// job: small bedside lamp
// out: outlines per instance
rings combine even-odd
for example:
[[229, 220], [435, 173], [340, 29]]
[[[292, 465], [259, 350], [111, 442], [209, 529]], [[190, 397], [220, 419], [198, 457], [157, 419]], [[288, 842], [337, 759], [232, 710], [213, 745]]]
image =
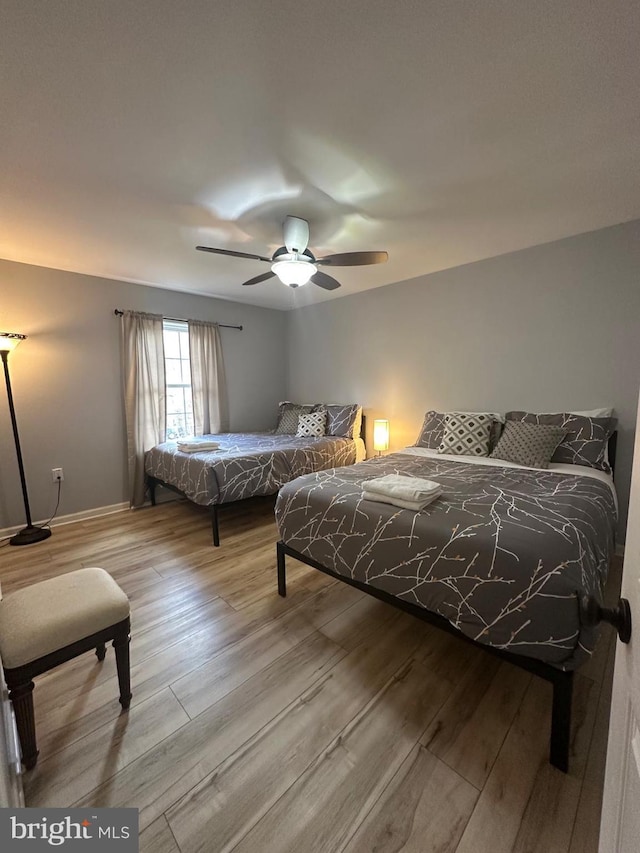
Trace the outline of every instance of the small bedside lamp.
[[389, 421], [385, 419], [375, 419], [373, 426], [373, 444], [374, 450], [378, 451], [378, 456], [383, 451], [388, 450], [389, 446]]

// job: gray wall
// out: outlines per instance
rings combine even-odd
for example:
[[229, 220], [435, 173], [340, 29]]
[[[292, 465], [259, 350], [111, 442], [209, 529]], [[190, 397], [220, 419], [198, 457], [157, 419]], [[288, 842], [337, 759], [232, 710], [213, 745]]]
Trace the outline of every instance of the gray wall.
[[640, 372], [640, 220], [486, 260], [298, 310], [289, 315], [289, 399], [360, 401], [369, 417], [369, 442], [373, 417], [389, 418], [393, 450], [415, 442], [425, 410], [496, 410], [523, 409], [533, 411], [580, 410], [613, 405], [619, 421], [619, 450], [616, 477], [623, 519], [626, 515]]
[[[119, 321], [113, 316], [113, 308], [142, 310], [179, 318], [194, 318], [244, 325], [244, 331], [221, 329], [229, 393], [231, 428], [235, 430], [262, 429], [274, 427], [278, 401], [284, 398], [286, 373], [286, 313], [226, 301], [0, 260], [0, 330], [21, 332], [30, 336], [10, 358], [11, 377], [26, 471], [33, 519], [45, 519], [53, 510], [56, 488], [51, 479], [51, 467], [63, 467], [65, 476], [60, 515], [127, 501], [125, 436], [121, 384]], [[24, 514], [4, 386], [0, 391], [0, 528], [24, 522]]]

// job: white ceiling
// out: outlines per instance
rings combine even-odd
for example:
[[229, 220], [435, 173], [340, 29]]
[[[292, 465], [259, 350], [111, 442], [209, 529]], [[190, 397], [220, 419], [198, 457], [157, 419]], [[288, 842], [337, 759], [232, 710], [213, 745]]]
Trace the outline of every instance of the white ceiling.
[[[2, 0], [0, 26], [0, 258], [146, 283], [284, 309], [350, 293], [640, 217], [640, 3], [628, 0], [314, 0]], [[312, 249], [321, 252], [388, 249], [391, 258], [385, 266], [335, 269], [343, 287], [332, 295], [312, 285], [292, 291], [276, 280], [244, 289], [241, 282], [268, 269], [266, 264], [195, 252], [198, 243], [267, 255], [281, 244], [281, 222], [287, 213], [310, 219]]]

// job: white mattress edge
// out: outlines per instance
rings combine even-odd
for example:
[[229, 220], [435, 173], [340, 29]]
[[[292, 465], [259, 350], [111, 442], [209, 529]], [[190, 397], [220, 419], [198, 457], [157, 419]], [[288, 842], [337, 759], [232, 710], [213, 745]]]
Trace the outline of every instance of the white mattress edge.
[[599, 480], [607, 484], [611, 490], [616, 504], [616, 511], [618, 507], [616, 488], [612, 476], [603, 471], [586, 466], [561, 463], [550, 463], [548, 469], [534, 468], [503, 460], [486, 457], [477, 457], [443, 454], [439, 453], [434, 449], [410, 446], [394, 452], [403, 454], [433, 458], [456, 462], [497, 467], [507, 467], [528, 470], [543, 470], [580, 476], [584, 476]]

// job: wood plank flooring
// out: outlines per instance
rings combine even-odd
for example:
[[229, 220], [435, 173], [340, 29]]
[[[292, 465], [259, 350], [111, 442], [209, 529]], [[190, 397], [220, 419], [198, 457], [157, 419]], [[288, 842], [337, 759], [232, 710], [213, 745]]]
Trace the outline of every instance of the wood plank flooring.
[[[547, 764], [552, 689], [547, 683], [301, 564], [288, 560], [288, 598], [277, 596], [272, 502], [260, 499], [221, 515], [221, 548], [212, 548], [208, 514], [182, 501], [58, 527], [48, 541], [27, 548], [0, 548], [0, 578], [4, 592], [78, 568], [98, 565], [109, 571], [129, 596], [132, 609], [132, 704], [128, 715], [120, 712], [113, 650], [102, 664], [88, 654], [36, 679], [35, 700], [40, 759], [37, 768], [24, 776], [28, 806], [134, 806], [140, 810], [141, 850], [162, 853], [372, 852], [441, 853], [596, 853], [615, 645], [612, 629], [604, 627], [597, 652], [576, 678], [571, 773], [564, 775]], [[616, 600], [620, 568], [616, 560], [607, 595]]]

